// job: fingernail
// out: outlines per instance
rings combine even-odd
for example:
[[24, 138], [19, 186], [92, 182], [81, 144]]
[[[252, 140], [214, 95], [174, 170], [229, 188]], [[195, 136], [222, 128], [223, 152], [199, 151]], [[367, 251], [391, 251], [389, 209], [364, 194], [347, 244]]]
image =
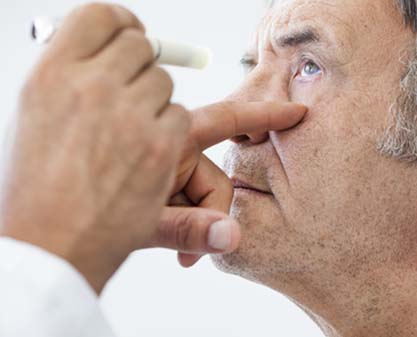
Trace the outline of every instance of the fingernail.
[[230, 249], [232, 238], [232, 227], [233, 225], [230, 220], [221, 220], [212, 224], [209, 231], [208, 243], [211, 248], [218, 250], [224, 251]]

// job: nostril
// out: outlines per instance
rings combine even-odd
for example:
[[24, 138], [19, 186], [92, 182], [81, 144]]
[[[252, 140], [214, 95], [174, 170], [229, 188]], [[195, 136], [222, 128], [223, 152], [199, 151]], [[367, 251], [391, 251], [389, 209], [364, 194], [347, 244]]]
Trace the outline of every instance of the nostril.
[[231, 137], [231, 141], [238, 144], [238, 143], [242, 143], [251, 139], [246, 135], [242, 135], [240, 136], [236, 136], [232, 138]]
[[238, 143], [249, 142], [254, 145], [262, 143], [268, 140], [269, 136], [269, 134], [265, 132], [262, 133], [251, 133], [246, 135], [242, 135], [234, 137], [230, 140], [234, 142], [234, 143]]
[[259, 133], [250, 133], [246, 135], [238, 136], [232, 138], [231, 141], [238, 144], [240, 143], [249, 142], [252, 144], [257, 145], [255, 144], [260, 144], [267, 141], [269, 137], [268, 133], [266, 132], [261, 132]]
[[247, 135], [247, 136], [252, 144], [259, 144], [265, 142], [269, 137], [269, 136], [267, 132], [264, 132], [260, 133], [252, 133]]

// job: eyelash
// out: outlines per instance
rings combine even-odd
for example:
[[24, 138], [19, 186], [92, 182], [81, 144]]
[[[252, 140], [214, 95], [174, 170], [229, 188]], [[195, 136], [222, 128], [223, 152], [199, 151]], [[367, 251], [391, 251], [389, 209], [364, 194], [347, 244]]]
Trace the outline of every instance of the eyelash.
[[[297, 65], [292, 67], [293, 79], [297, 78], [298, 77], [304, 78], [306, 77], [301, 77], [300, 75], [304, 67], [309, 63], [311, 63], [318, 67], [319, 70], [321, 75], [324, 71], [324, 70], [321, 66], [321, 65], [305, 55], [301, 55], [301, 57], [297, 60], [296, 64]], [[254, 58], [250, 57], [243, 57], [240, 62], [243, 67], [246, 74], [250, 73], [258, 64]], [[310, 76], [313, 77], [314, 75]]]
[[[292, 83], [295, 79], [299, 82], [311, 83], [324, 74], [325, 71], [321, 64], [312, 59], [313, 58], [307, 55], [301, 55], [296, 62], [292, 67], [292, 76], [291, 81]], [[314, 74], [306, 76], [301, 76], [302, 73], [305, 67], [305, 66], [310, 63], [314, 65], [318, 68], [319, 72], [316, 74]]]
[[257, 63], [254, 58], [248, 57], [243, 57], [240, 61], [240, 63], [243, 68], [246, 74], [252, 71], [257, 65]]

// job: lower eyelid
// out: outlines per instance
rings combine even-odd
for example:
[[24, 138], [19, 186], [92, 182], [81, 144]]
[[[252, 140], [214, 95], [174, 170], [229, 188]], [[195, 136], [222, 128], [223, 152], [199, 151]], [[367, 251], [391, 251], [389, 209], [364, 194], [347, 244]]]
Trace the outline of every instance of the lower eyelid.
[[300, 82], [303, 83], [311, 83], [317, 81], [321, 79], [323, 75], [323, 72], [318, 73], [320, 74], [310, 76], [308, 77], [295, 76], [293, 80], [294, 81]]

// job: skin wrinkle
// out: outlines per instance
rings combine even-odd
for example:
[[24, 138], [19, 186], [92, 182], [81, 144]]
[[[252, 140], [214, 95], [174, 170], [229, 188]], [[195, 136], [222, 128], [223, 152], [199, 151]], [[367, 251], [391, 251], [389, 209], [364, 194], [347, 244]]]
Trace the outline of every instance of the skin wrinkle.
[[[331, 33], [327, 31], [333, 41], [338, 41], [339, 43], [338, 48], [343, 48], [351, 53], [355, 51], [354, 41], [349, 38], [355, 30], [354, 27], [350, 26], [349, 23], [353, 21], [349, 20], [343, 19], [337, 15], [328, 15], [328, 18], [333, 21], [337, 21], [340, 30], [338, 38], [334, 38]], [[291, 21], [300, 22], [304, 22], [307, 26], [310, 22], [314, 23], [314, 16], [307, 14], [299, 15], [301, 14], [296, 14], [287, 19], [286, 22], [274, 21], [274, 27], [271, 32], [273, 33], [281, 31], [277, 28], [279, 27], [286, 26], [291, 27]], [[294, 8], [291, 7], [291, 11], [297, 13], [301, 11], [309, 13], [311, 8], [312, 4], [307, 3], [303, 3], [298, 7], [294, 6]], [[335, 4], [324, 2], [317, 2], [325, 7], [335, 8]], [[323, 13], [326, 13], [326, 8], [323, 8]], [[348, 60], [353, 55], [347, 55]], [[343, 63], [342, 59], [340, 63]]]
[[282, 167], [282, 171], [284, 175], [286, 186], [289, 191], [291, 188], [290, 180], [286, 171], [285, 167], [282, 162], [281, 158], [277, 150], [275, 148], [276, 156], [276, 157], [279, 162], [280, 167]]
[[[360, 337], [365, 336], [417, 336], [417, 301], [416, 286], [417, 228], [416, 224], [417, 172], [414, 166], [380, 155], [376, 148], [379, 131], [385, 129], [388, 112], [400, 91], [399, 83], [405, 72], [405, 64], [397, 59], [416, 39], [415, 33], [404, 26], [400, 13], [392, 1], [352, 0], [336, 0], [332, 2], [309, 0], [288, 0], [277, 3], [266, 15], [259, 26], [251, 48], [258, 64], [247, 76], [241, 86], [227, 100], [253, 101], [290, 99], [308, 105], [309, 111], [302, 123], [292, 129], [281, 132], [270, 132], [264, 143], [255, 143], [248, 137], [241, 137], [226, 156], [225, 169], [229, 176], [237, 176], [271, 190], [273, 198], [235, 192], [231, 213], [242, 225], [242, 241], [236, 253], [212, 257], [218, 267], [279, 291], [301, 307], [319, 324], [326, 336]], [[335, 41], [336, 49], [328, 48], [323, 72], [305, 79], [289, 81], [294, 75], [289, 68], [300, 49], [285, 50], [272, 44], [277, 33], [281, 35], [306, 25], [320, 28]], [[309, 52], [312, 58], [321, 51], [304, 45], [301, 52]], [[417, 95], [407, 93], [407, 99], [417, 103]]]

